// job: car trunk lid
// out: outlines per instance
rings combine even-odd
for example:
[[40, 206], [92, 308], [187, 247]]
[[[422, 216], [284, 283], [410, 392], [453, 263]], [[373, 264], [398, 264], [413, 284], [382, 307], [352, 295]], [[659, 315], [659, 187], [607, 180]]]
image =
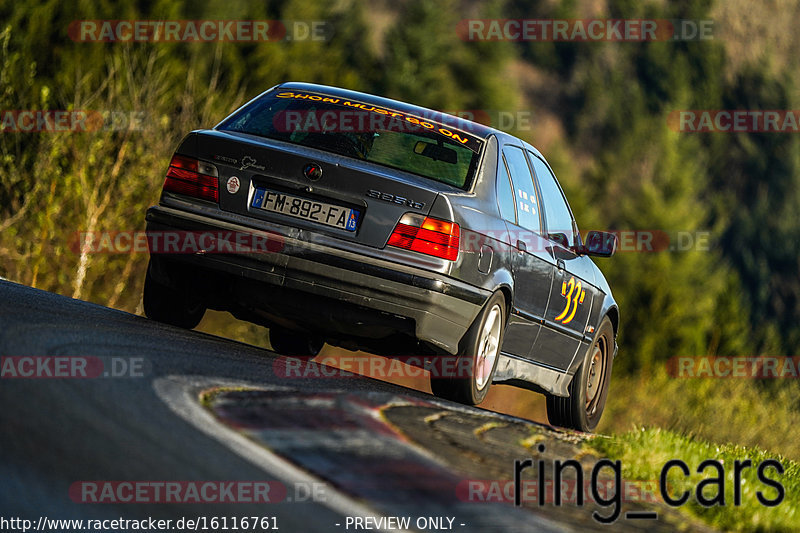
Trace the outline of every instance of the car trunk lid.
[[439, 191], [455, 193], [459, 189], [405, 172], [315, 149], [242, 133], [209, 130], [196, 133], [196, 157], [215, 164], [219, 173], [219, 204], [221, 209], [241, 215], [288, 225], [305, 230], [326, 234], [378, 248], [384, 247], [393, 229], [404, 214], [409, 212], [427, 215]]

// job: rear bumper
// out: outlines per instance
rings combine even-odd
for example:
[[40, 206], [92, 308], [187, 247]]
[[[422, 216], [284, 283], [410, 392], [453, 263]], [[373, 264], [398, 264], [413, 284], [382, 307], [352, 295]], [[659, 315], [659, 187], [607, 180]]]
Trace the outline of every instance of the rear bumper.
[[[457, 352], [458, 344], [491, 292], [442, 275], [358, 253], [360, 245], [344, 243], [338, 248], [312, 241], [314, 236], [290, 227], [274, 224], [258, 229], [232, 221], [164, 206], [155, 206], [146, 211], [147, 231], [226, 231], [268, 237], [275, 245], [269, 247], [270, 251], [234, 253], [153, 254], [154, 260], [164, 268], [156, 269], [155, 275], [168, 270], [188, 272], [193, 270], [213, 272], [216, 284], [230, 284], [230, 308], [264, 308], [270, 315], [285, 314], [293, 324], [306, 318], [308, 324], [301, 324], [311, 330], [332, 331], [343, 328], [337, 322], [337, 306], [367, 311], [356, 315], [358, 324], [352, 324], [354, 331], [370, 329], [370, 310], [377, 326], [386, 327], [388, 316], [413, 322], [413, 332], [401, 331], [453, 354]], [[317, 298], [331, 308], [322, 313], [307, 312]], [[195, 286], [193, 292], [203, 298], [203, 286]], [[159, 280], [172, 285], [179, 281], [173, 277]], [[189, 275], [182, 281], [197, 284], [198, 280]]]

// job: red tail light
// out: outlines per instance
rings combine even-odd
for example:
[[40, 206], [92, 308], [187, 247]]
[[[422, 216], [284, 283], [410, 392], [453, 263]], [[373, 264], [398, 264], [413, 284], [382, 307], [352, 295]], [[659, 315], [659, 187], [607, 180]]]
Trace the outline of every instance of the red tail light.
[[214, 165], [200, 161], [196, 159], [176, 154], [171, 160], [163, 187], [164, 191], [173, 192], [216, 202], [219, 200], [218, 185], [218, 171]]
[[458, 224], [442, 220], [415, 214], [408, 213], [403, 216], [394, 229], [388, 241], [388, 245], [418, 252], [452, 261], [457, 260], [459, 249], [460, 229]]

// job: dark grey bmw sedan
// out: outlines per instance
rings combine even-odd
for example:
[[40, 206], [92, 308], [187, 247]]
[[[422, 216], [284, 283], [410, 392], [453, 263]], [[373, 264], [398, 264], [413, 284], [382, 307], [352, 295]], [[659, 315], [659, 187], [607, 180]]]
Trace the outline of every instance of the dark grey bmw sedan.
[[148, 230], [151, 255], [143, 296], [144, 313], [152, 319], [186, 328], [196, 327], [207, 309], [228, 311], [238, 318], [267, 326], [272, 349], [284, 355], [316, 355], [325, 343], [387, 355], [420, 354], [434, 358], [456, 358], [462, 371], [430, 380], [435, 395], [469, 404], [481, 403], [493, 381], [519, 386], [545, 393], [550, 422], [588, 432], [596, 428], [607, 398], [619, 322], [618, 308], [606, 280], [589, 256], [612, 256], [618, 243], [614, 234], [594, 231], [581, 236], [560, 185], [542, 154], [524, 141], [497, 130], [425, 108], [349, 90], [304, 83], [285, 83], [264, 92], [211, 129], [189, 132], [170, 161], [159, 203], [146, 212]]

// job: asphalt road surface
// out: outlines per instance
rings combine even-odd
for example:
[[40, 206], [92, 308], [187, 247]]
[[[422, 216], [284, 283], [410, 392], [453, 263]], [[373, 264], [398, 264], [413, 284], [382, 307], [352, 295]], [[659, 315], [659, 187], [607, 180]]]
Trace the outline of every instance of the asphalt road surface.
[[[135, 530], [133, 520], [162, 520], [163, 530], [321, 532], [370, 531], [609, 531], [592, 517], [593, 510], [606, 517], [615, 508], [611, 505], [565, 503], [540, 505], [529, 489], [536, 480], [536, 469], [525, 471], [521, 507], [513, 506], [514, 459], [532, 459], [548, 466], [555, 460], [577, 459], [588, 472], [597, 459], [581, 446], [584, 436], [506, 416], [442, 401], [420, 392], [341, 372], [321, 379], [318, 369], [255, 347], [201, 333], [185, 331], [129, 314], [0, 280], [0, 403], [0, 531], [22, 530], [23, 524], [44, 531]], [[626, 499], [612, 530], [672, 531], [676, 529], [703, 529], [647, 497], [648, 486]], [[625, 517], [625, 512], [657, 512], [658, 519]], [[70, 519], [84, 523], [58, 524], [49, 521]]]

